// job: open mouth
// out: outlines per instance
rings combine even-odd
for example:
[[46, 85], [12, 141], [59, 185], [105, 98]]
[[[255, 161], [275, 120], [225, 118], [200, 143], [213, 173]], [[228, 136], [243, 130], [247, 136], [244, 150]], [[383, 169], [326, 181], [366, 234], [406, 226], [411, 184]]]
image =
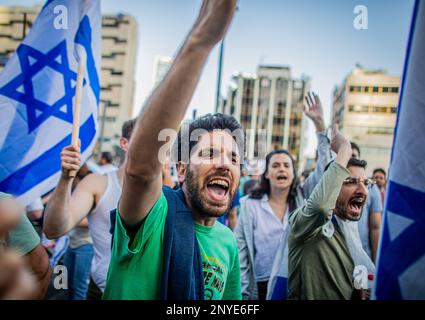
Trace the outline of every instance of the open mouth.
[[279, 175], [278, 177], [277, 175], [277, 180], [280, 181], [287, 181], [288, 179], [289, 178], [285, 175]]
[[212, 178], [207, 184], [207, 189], [209, 197], [213, 200], [219, 202], [226, 200], [229, 190], [229, 181], [223, 178]]
[[363, 197], [355, 197], [349, 201], [349, 209], [353, 212], [359, 215], [365, 203], [365, 200], [367, 200]]

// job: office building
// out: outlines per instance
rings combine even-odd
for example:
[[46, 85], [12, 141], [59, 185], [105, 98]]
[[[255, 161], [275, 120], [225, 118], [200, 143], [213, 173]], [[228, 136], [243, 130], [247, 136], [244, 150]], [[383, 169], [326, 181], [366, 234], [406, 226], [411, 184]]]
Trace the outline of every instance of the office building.
[[342, 132], [352, 141], [358, 144], [361, 150], [361, 158], [367, 160], [368, 164], [368, 174], [372, 173], [373, 169], [380, 167], [387, 169], [389, 165], [399, 97], [400, 83], [400, 77], [389, 75], [384, 71], [380, 70], [370, 70], [356, 66], [340, 85], [335, 88], [333, 96], [333, 108], [332, 113], [334, 122], [338, 123]]
[[310, 86], [310, 78], [293, 79], [290, 68], [286, 66], [260, 65], [255, 74], [241, 72], [234, 75], [229, 86], [226, 101], [219, 106], [219, 111], [234, 116], [247, 131], [247, 151], [246, 155], [249, 160], [259, 157], [264, 157], [265, 153], [278, 149], [287, 149], [298, 163], [306, 147], [306, 121], [303, 112], [304, 97]]

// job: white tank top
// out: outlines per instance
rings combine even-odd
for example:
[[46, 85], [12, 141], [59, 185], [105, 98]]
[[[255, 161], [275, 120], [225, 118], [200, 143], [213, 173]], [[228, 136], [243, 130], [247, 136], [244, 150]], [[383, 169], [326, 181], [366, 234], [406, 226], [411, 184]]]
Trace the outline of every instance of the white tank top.
[[91, 277], [102, 292], [104, 291], [106, 284], [106, 280], [111, 254], [111, 239], [112, 237], [110, 233], [110, 211], [116, 208], [121, 195], [122, 189], [117, 176], [117, 170], [115, 170], [106, 174], [108, 179], [107, 183], [107, 187], [104, 193], [96, 207], [88, 216], [90, 234], [93, 242], [94, 254], [91, 267]]

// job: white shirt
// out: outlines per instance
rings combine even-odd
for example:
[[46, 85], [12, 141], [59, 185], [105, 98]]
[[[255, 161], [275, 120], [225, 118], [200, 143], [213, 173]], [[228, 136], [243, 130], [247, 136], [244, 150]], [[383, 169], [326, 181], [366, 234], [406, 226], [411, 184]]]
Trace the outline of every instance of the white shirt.
[[97, 206], [88, 216], [90, 234], [93, 242], [94, 256], [91, 268], [91, 277], [96, 284], [101, 290], [103, 292], [106, 285], [106, 279], [110, 261], [111, 253], [111, 241], [112, 237], [110, 233], [110, 228], [111, 224], [110, 219], [110, 211], [116, 208], [121, 195], [122, 189], [118, 179], [117, 172], [115, 171], [107, 173], [108, 181], [107, 187]]
[[283, 221], [280, 220], [274, 213], [269, 203], [267, 195], [264, 195], [260, 200], [252, 199], [247, 199], [248, 203], [247, 204], [251, 209], [250, 211], [253, 216], [253, 220], [254, 228], [253, 232], [254, 238], [254, 272], [256, 281], [268, 281], [272, 270], [273, 265], [282, 236], [288, 227], [288, 207], [285, 213]]

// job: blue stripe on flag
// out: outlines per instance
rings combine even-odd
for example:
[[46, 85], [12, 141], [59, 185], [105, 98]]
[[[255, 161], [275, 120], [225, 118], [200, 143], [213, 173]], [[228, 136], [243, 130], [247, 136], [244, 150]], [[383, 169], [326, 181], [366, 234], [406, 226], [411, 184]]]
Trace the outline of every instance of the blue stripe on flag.
[[[0, 183], [0, 190], [4, 191], [11, 194], [18, 195], [25, 193], [42, 181], [50, 177], [57, 172], [61, 170], [60, 165], [60, 158], [59, 156], [63, 148], [71, 144], [71, 140], [72, 134], [70, 134], [39, 157], [27, 165], [23, 167], [1, 182]], [[80, 128], [81, 149], [83, 153], [91, 143], [96, 133], [95, 123], [93, 118], [91, 115]]]

